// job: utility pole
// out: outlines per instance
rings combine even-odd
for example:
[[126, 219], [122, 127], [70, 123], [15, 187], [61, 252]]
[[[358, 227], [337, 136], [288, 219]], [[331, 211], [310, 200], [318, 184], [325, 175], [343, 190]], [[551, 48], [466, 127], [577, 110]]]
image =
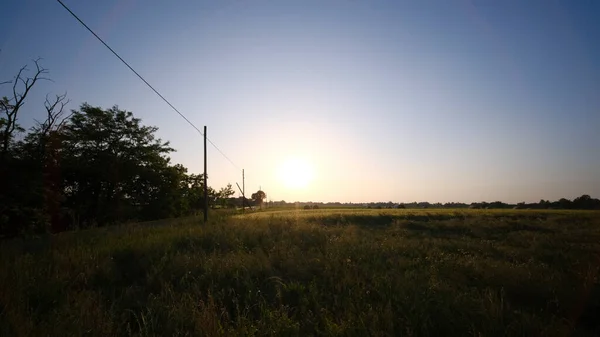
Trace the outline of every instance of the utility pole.
[[204, 126], [204, 223], [206, 223], [208, 219], [208, 194], [207, 175], [207, 128], [208, 127]]

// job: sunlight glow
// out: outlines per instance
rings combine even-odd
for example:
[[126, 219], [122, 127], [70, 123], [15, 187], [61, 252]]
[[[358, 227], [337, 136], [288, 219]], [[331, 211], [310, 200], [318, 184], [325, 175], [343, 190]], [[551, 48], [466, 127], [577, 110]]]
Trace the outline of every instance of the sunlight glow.
[[309, 161], [304, 158], [296, 157], [290, 157], [282, 162], [278, 170], [278, 175], [280, 180], [287, 188], [294, 189], [302, 189], [307, 187], [313, 179], [314, 173], [313, 165]]

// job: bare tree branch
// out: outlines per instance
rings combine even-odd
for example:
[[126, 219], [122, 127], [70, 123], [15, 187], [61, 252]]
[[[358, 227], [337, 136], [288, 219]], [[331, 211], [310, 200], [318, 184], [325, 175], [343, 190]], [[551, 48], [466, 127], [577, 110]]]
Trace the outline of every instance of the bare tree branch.
[[54, 131], [58, 131], [62, 126], [67, 117], [63, 116], [65, 106], [71, 101], [66, 98], [67, 94], [65, 93], [61, 95], [57, 95], [51, 100], [47, 94], [46, 96], [44, 106], [47, 112], [45, 121], [43, 122], [36, 120], [37, 125], [33, 129], [37, 136], [37, 147], [41, 154], [45, 154], [47, 144]]
[[45, 129], [42, 134], [46, 134], [51, 131], [59, 128], [59, 127], [68, 116], [63, 118], [64, 107], [71, 101], [68, 99], [66, 99], [67, 94], [65, 93], [62, 95], [56, 95], [53, 101], [49, 101], [48, 95], [46, 95], [46, 99], [44, 105], [47, 112], [47, 116], [46, 120], [43, 125]]
[[13, 82], [12, 91], [12, 98], [8, 98], [0, 100], [0, 111], [5, 117], [4, 125], [2, 125], [3, 129], [0, 130], [1, 140], [0, 157], [3, 158], [8, 151], [10, 141], [18, 125], [17, 122], [19, 109], [24, 105], [27, 96], [32, 88], [38, 80], [49, 80], [44, 75], [48, 73], [48, 70], [44, 68], [39, 64], [40, 58], [33, 60], [35, 67], [35, 72], [33, 77], [26, 77], [24, 74], [28, 69], [27, 65], [20, 68]]
[[64, 125], [67, 120], [72, 116], [74, 112], [72, 110], [71, 113], [66, 116], [57, 124], [56, 129], [58, 131], [60, 131]]
[[[16, 111], [14, 111], [15, 115], [17, 113], [19, 108], [24, 104], [24, 101], [28, 93], [38, 80], [49, 80], [42, 76], [48, 73], [48, 70], [44, 68], [39, 65], [39, 58], [33, 61], [36, 67], [35, 73], [33, 77], [23, 77], [23, 72], [28, 70], [26, 65], [22, 67], [19, 71], [13, 84], [13, 98], [15, 102], [14, 106], [15, 106]], [[20, 93], [17, 92], [18, 84], [20, 81], [23, 85], [23, 91]]]

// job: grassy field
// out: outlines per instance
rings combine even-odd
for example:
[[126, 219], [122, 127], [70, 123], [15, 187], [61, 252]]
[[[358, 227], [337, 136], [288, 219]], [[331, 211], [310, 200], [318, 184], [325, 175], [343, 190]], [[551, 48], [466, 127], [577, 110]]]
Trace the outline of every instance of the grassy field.
[[291, 336], [594, 336], [600, 335], [600, 212], [509, 210], [326, 210], [271, 211], [221, 217], [203, 226], [198, 220], [189, 219], [88, 230], [34, 239], [22, 239], [0, 242], [0, 336], [192, 336], [196, 335]]

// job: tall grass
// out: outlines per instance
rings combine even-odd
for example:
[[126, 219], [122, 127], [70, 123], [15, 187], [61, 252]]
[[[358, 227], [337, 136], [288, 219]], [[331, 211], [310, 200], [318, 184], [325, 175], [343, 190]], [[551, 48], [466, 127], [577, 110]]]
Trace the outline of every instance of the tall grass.
[[2, 242], [0, 249], [0, 336], [7, 336], [109, 336], [223, 335], [276, 336], [334, 335], [339, 336], [439, 336], [443, 335], [508, 336], [538, 335], [549, 336], [592, 336], [600, 333], [600, 289], [598, 282], [600, 259], [600, 214], [592, 212], [462, 211], [362, 211], [304, 210], [275, 213], [265, 212], [219, 219], [204, 225], [192, 219], [171, 221], [161, 224], [142, 224], [75, 232], [35, 239]]

